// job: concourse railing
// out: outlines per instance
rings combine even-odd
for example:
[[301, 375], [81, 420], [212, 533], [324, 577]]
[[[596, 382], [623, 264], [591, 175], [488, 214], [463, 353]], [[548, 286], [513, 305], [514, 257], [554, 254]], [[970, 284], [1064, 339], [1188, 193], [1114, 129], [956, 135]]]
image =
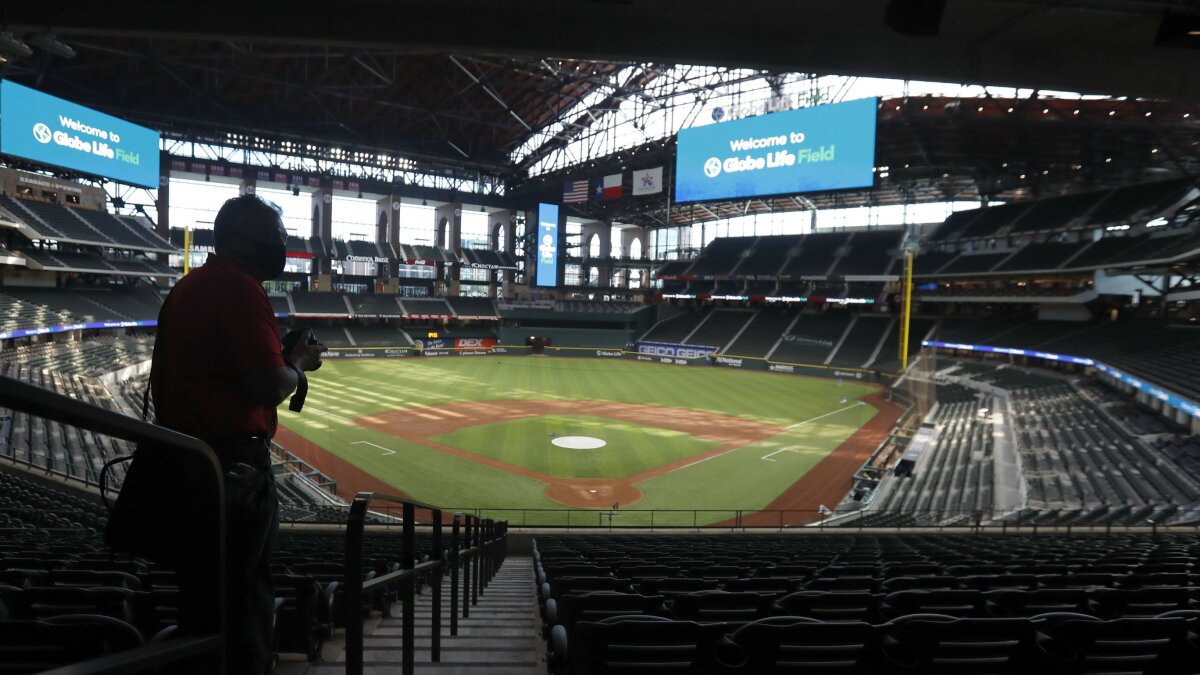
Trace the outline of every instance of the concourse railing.
[[[1054, 530], [1069, 531], [1101, 531], [1200, 527], [1200, 508], [1190, 504], [1173, 505], [1163, 503], [1151, 505], [1112, 505], [1108, 507], [1041, 509], [1036, 508], [990, 509], [971, 508], [915, 509], [866, 508], [843, 504], [836, 508], [775, 509], [643, 509], [622, 507], [617, 509], [556, 508], [466, 508], [457, 510], [480, 519], [504, 520], [508, 527], [529, 530], [557, 530], [585, 532], [615, 532], [625, 530], [713, 532], [726, 531], [808, 531], [821, 529], [840, 530], [904, 531], [913, 529], [968, 530], [996, 532]], [[383, 528], [398, 528], [403, 519], [399, 510], [384, 506], [371, 508], [374, 514], [385, 516]]]
[[[451, 527], [448, 545], [443, 546], [445, 517], [442, 509], [393, 495], [360, 491], [351, 504], [347, 523], [345, 556], [344, 603], [346, 618], [345, 646], [347, 675], [362, 675], [364, 667], [364, 626], [360, 616], [367, 593], [380, 592], [390, 586], [399, 585], [401, 605], [401, 665], [403, 675], [414, 674], [416, 660], [415, 637], [415, 597], [420, 579], [428, 579], [431, 607], [430, 662], [440, 662], [443, 617], [442, 582], [448, 573], [450, 582], [449, 635], [457, 636], [459, 618], [470, 618], [470, 606], [475, 606], [506, 557], [508, 523], [455, 512], [449, 522]], [[365, 580], [363, 567], [365, 528], [372, 501], [380, 501], [400, 505], [402, 534], [402, 559], [400, 569]], [[418, 508], [428, 513], [432, 552], [429, 559], [418, 562], [416, 540]]]
[[0, 407], [151, 447], [153, 452], [175, 451], [197, 456], [206, 470], [205, 475], [193, 476], [193, 489], [206, 492], [217, 506], [210, 514], [215, 520], [217, 562], [216, 579], [220, 621], [218, 634], [209, 636], [182, 637], [146, 645], [46, 671], [45, 675], [113, 675], [142, 672], [153, 669], [170, 669], [182, 661], [216, 654], [217, 674], [227, 673], [225, 650], [227, 629], [225, 618], [225, 508], [223, 476], [217, 456], [209, 446], [198, 439], [62, 395], [16, 379], [0, 376]]

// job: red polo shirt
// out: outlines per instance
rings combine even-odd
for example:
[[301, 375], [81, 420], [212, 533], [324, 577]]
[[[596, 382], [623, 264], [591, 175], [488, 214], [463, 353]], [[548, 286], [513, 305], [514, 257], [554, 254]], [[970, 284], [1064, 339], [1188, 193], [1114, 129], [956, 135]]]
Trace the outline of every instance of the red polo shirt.
[[285, 365], [271, 303], [259, 281], [232, 263], [212, 253], [204, 265], [178, 281], [165, 302], [157, 332], [158, 350], [152, 369], [152, 392], [158, 424], [213, 442], [243, 439], [250, 436], [274, 436], [277, 421], [276, 408], [255, 403], [247, 394], [242, 379], [250, 372], [272, 370]]

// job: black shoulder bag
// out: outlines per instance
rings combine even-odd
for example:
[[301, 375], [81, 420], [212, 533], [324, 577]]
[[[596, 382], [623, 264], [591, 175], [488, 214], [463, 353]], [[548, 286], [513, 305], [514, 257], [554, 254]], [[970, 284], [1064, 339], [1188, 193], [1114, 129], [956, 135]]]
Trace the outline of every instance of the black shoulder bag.
[[[176, 563], [189, 553], [189, 542], [210, 540], [194, 530], [193, 524], [207, 521], [201, 516], [216, 505], [204, 505], [199, 491], [188, 483], [197, 476], [207, 481], [207, 470], [201, 458], [192, 454], [170, 448], [141, 443], [132, 455], [120, 457], [106, 462], [101, 472], [100, 483], [101, 496], [109, 510], [109, 519], [104, 534], [105, 543], [115, 551], [166, 564]], [[124, 462], [131, 462], [115, 503], [110, 504], [107, 497], [108, 475], [114, 466]], [[162, 320], [170, 295], [160, 309], [152, 363], [159, 363], [162, 341]], [[147, 421], [151, 386], [149, 382], [143, 397], [142, 418]]]

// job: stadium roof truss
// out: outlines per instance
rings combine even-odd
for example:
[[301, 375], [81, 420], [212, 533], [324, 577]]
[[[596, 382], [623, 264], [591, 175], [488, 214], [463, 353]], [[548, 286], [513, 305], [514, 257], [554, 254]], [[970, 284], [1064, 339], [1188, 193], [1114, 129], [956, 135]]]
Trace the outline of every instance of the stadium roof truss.
[[[567, 0], [549, 7], [451, 0], [434, 3], [306, 3], [267, 16], [221, 0], [194, 6], [153, 7], [116, 17], [97, 15], [81, 3], [63, 0], [51, 17], [29, 3], [7, 3], [0, 20], [18, 36], [52, 30], [79, 54], [67, 61], [39, 50], [0, 66], [0, 75], [162, 130], [172, 153], [345, 176], [350, 165], [372, 179], [453, 190], [559, 202], [563, 180], [673, 164], [672, 133], [724, 108], [782, 101], [789, 106], [835, 101], [847, 95], [835, 78], [810, 73], [844, 72], [843, 83], [859, 76], [984, 83], [1130, 95], [1120, 99], [1088, 100], [1038, 97], [964, 99], [907, 97], [886, 100], [880, 111], [876, 185], [871, 189], [698, 204], [670, 205], [667, 198], [627, 198], [568, 208], [580, 217], [655, 227], [749, 214], [938, 201], [1027, 198], [1200, 172], [1197, 105], [1133, 97], [1195, 101], [1200, 95], [1200, 52], [1194, 44], [1158, 43], [1184, 3], [1125, 0], [1084, 0], [1065, 6], [1020, 0], [949, 0], [932, 36], [907, 36], [884, 19], [889, 0], [855, 3], [778, 3], [750, 1], [737, 14], [715, 1], [695, 0], [684, 17], [648, 3], [601, 3]], [[552, 21], [563, 30], [531, 30]]]

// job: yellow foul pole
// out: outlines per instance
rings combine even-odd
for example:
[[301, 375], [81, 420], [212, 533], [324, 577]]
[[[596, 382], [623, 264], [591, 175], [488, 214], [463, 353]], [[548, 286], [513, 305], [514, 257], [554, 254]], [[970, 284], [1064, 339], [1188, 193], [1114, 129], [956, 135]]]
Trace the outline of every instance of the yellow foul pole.
[[908, 363], [908, 351], [911, 311], [912, 280], [914, 256], [912, 250], [905, 250], [905, 262], [901, 324], [899, 352], [901, 371], [906, 370]]
[[184, 251], [183, 268], [183, 274], [187, 275], [190, 270], [191, 238], [191, 229], [189, 226], [185, 226], [184, 235], [184, 243], [183, 247]]

